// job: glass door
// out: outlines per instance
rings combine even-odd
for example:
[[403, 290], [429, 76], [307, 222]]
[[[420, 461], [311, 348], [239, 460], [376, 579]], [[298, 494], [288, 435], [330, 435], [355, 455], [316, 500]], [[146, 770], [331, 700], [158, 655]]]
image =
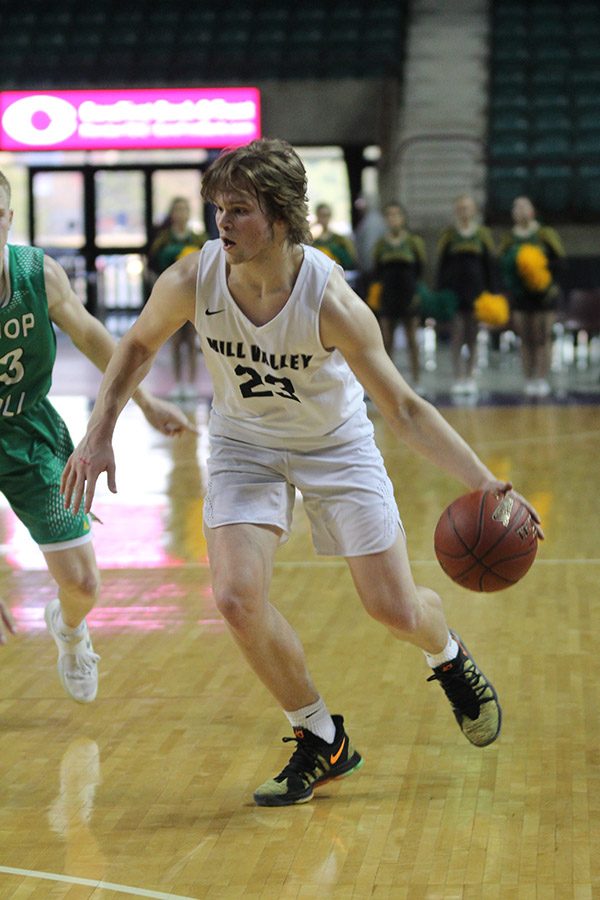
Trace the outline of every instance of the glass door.
[[200, 194], [201, 167], [197, 165], [86, 165], [58, 168], [30, 168], [30, 240], [58, 260], [64, 267], [76, 292], [92, 313], [102, 318], [113, 333], [123, 333], [139, 313], [147, 298], [151, 284], [146, 262], [147, 249], [157, 230], [165, 222], [172, 200], [184, 196], [190, 203], [190, 228], [198, 232], [205, 232], [202, 198]]
[[64, 267], [75, 291], [85, 305], [88, 301], [88, 286], [86, 260], [84, 250], [86, 242], [85, 228], [84, 179], [82, 172], [73, 170], [37, 171], [32, 176], [31, 188], [32, 210], [32, 220], [35, 224], [31, 242], [43, 249]]
[[148, 240], [146, 224], [146, 179], [142, 169], [100, 169], [94, 173], [95, 246], [99, 252], [94, 261], [97, 279], [98, 304], [107, 325], [113, 333], [121, 333], [127, 329], [142, 307], [145, 299], [144, 278], [144, 252]]

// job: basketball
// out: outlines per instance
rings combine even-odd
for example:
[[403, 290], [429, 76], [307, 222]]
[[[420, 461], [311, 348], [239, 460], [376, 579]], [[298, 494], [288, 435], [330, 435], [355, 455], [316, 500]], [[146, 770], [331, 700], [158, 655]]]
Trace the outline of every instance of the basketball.
[[437, 558], [444, 572], [459, 585], [476, 592], [493, 592], [507, 588], [516, 583], [527, 573], [535, 558], [537, 550], [537, 529], [528, 510], [518, 498], [512, 495], [480, 490], [460, 496], [445, 509], [437, 524], [434, 535], [434, 547]]

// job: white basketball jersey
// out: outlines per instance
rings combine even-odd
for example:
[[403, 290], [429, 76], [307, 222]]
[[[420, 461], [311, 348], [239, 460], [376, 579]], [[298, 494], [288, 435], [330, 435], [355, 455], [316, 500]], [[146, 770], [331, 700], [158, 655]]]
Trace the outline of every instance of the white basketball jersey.
[[323, 294], [335, 263], [324, 254], [309, 246], [303, 246], [304, 256], [294, 287], [283, 309], [269, 322], [260, 326], [254, 325], [239, 308], [228, 288], [226, 274], [226, 257], [219, 240], [206, 242], [199, 256], [195, 320], [205, 361], [212, 379], [214, 395], [210, 420], [210, 433], [273, 448], [307, 450], [339, 444], [373, 435], [373, 427], [367, 415], [363, 389], [339, 351], [326, 351], [320, 340], [319, 317]]

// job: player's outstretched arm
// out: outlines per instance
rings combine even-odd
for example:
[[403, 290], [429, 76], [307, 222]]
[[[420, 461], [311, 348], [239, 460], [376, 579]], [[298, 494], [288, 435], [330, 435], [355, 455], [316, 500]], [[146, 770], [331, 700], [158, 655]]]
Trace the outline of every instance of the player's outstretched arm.
[[[433, 406], [414, 392], [401, 375], [385, 350], [377, 320], [369, 308], [347, 285], [341, 277], [333, 275], [324, 298], [321, 314], [321, 338], [325, 347], [339, 350], [393, 431], [403, 442], [472, 490], [491, 489], [505, 492], [513, 489], [510, 483], [497, 480], [474, 451]], [[542, 538], [539, 515], [531, 505], [519, 495], [531, 514]]]
[[68, 460], [61, 482], [61, 489], [66, 506], [78, 509], [84, 499], [84, 510], [90, 512], [98, 477], [106, 471], [109, 490], [116, 493], [115, 463], [112, 445], [113, 432], [120, 413], [149, 370], [160, 347], [185, 321], [194, 318], [196, 266], [187, 257], [172, 267], [158, 279], [150, 297], [140, 316], [118, 344], [108, 363], [85, 435]]
[[[88, 312], [73, 291], [66, 274], [60, 265], [50, 257], [46, 256], [44, 260], [46, 288], [50, 316], [53, 322], [70, 337], [74, 344], [100, 371], [105, 372], [116, 347], [116, 342], [101, 322]], [[165, 435], [178, 435], [185, 430], [194, 430], [188, 419], [176, 405], [156, 397], [139, 386], [132, 396], [151, 425]]]

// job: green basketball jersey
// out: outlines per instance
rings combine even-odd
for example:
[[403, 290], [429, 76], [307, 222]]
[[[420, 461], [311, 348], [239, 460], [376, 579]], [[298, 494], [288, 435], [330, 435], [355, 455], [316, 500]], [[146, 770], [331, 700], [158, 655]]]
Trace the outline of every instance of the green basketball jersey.
[[73, 447], [66, 425], [47, 397], [51, 385], [52, 371], [56, 356], [56, 337], [49, 314], [44, 275], [44, 252], [37, 248], [8, 245], [11, 296], [6, 305], [0, 308], [0, 488], [16, 514], [29, 530], [34, 540], [44, 549], [53, 549], [58, 545], [80, 543], [89, 538], [90, 528], [88, 518], [80, 511], [66, 510], [60, 492], [61, 473]]
[[0, 308], [0, 430], [11, 425], [11, 419], [37, 406], [46, 396], [51, 388], [52, 371], [56, 355], [56, 338], [49, 313], [44, 278], [44, 254], [41, 249], [25, 246], [8, 245], [11, 295], [7, 304]]

